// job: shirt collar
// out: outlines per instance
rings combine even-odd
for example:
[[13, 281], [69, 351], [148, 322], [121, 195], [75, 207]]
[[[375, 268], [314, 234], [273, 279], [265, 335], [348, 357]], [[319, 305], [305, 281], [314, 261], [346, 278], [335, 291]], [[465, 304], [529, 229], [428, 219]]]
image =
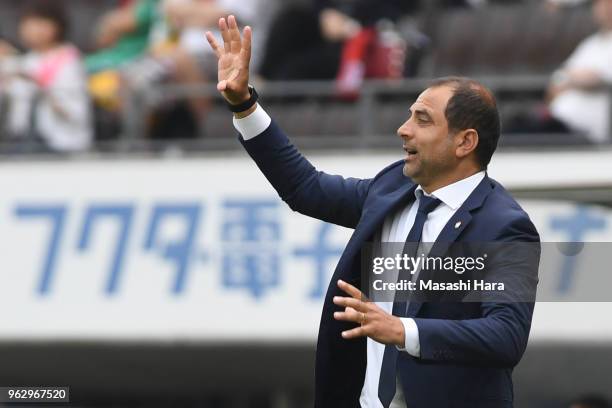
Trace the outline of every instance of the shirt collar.
[[419, 184], [414, 192], [417, 199], [423, 194], [427, 196], [433, 196], [437, 198], [453, 210], [457, 210], [467, 199], [485, 177], [486, 173], [485, 171], [481, 171], [473, 175], [436, 190], [430, 194], [427, 194]]

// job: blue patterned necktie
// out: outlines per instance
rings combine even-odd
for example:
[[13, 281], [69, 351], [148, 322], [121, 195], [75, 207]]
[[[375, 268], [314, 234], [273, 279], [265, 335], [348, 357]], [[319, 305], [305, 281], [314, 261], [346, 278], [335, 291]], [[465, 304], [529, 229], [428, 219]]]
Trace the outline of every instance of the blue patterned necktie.
[[[398, 354], [398, 348], [394, 345], [386, 345], [384, 353], [379, 382], [378, 395], [381, 402], [385, 408], [388, 408], [396, 392], [396, 366]], [[414, 243], [414, 253], [407, 255], [415, 257], [418, 245], [421, 241], [423, 228], [429, 213], [435, 209], [441, 202], [438, 198], [421, 195], [418, 210], [412, 227], [405, 242], [408, 243]], [[406, 313], [406, 307], [407, 305], [405, 301], [394, 301], [393, 310], [393, 315], [400, 317], [404, 317]]]

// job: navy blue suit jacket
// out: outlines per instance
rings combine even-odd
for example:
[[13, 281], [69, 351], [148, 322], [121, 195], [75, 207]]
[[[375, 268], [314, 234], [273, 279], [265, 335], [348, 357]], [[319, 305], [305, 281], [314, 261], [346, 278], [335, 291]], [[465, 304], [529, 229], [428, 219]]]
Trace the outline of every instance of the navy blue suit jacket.
[[[321, 318], [317, 345], [315, 379], [315, 407], [359, 407], [359, 396], [364, 383], [366, 362], [366, 339], [346, 340], [341, 337], [342, 331], [355, 327], [352, 323], [336, 321], [332, 313], [338, 309], [331, 300], [337, 295], [346, 296], [337, 288], [336, 281], [342, 279], [360, 287], [360, 250], [381, 226], [385, 218], [400, 206], [406, 204], [416, 185], [403, 174], [403, 161], [394, 162], [371, 179], [346, 178], [317, 171], [298, 151], [273, 121], [268, 129], [256, 137], [242, 143], [257, 165], [285, 202], [295, 211], [328, 222], [355, 229], [339, 261], [326, 294]], [[409, 408], [483, 408], [512, 407], [513, 393], [511, 374], [526, 348], [534, 306], [533, 302], [413, 303], [409, 307], [409, 316], [415, 319], [419, 332], [421, 356], [416, 358], [402, 352], [398, 361], [398, 368]], [[437, 242], [479, 241], [484, 242], [539, 242], [538, 233], [527, 215], [501, 185], [486, 176], [439, 234]], [[503, 268], [503, 273], [511, 276], [515, 274], [528, 285], [537, 285], [537, 266], [523, 265], [518, 261]], [[455, 229], [458, 220], [462, 225]]]

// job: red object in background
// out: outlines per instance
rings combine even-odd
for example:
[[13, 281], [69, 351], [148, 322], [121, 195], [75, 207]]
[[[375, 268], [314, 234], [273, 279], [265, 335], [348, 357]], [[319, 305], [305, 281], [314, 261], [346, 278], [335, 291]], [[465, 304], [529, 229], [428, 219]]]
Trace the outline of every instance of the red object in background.
[[367, 61], [366, 72], [366, 78], [387, 79], [401, 79], [404, 75], [406, 56], [407, 58], [407, 45], [405, 40], [395, 30], [386, 30], [378, 32], [376, 42], [370, 51]]
[[378, 30], [374, 28], [368, 28], [361, 31], [354, 37], [346, 42], [343, 51], [340, 68], [337, 78], [337, 89], [341, 96], [348, 99], [356, 98], [359, 94], [359, 90], [365, 79], [399, 79], [403, 78], [407, 48], [406, 43], [397, 32], [391, 29]]
[[369, 28], [360, 31], [356, 36], [346, 42], [344, 46], [339, 72], [337, 78], [337, 89], [341, 95], [348, 98], [357, 96], [358, 91], [362, 84], [365, 77], [366, 69], [366, 58], [376, 38], [376, 30], [373, 28]]

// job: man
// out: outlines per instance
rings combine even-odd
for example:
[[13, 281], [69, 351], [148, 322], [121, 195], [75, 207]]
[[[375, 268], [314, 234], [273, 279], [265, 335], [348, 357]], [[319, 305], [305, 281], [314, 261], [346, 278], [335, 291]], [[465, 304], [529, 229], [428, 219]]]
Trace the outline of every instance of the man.
[[610, 140], [610, 117], [612, 113], [610, 98], [610, 90], [606, 87], [612, 85], [612, 25], [612, 0], [594, 0], [592, 7], [593, 18], [599, 27], [599, 31], [583, 40], [562, 67], [553, 74], [551, 84], [548, 91], [552, 116], [573, 131], [584, 133], [592, 141], [596, 143], [602, 143]]
[[[521, 358], [527, 343], [533, 309], [532, 302], [490, 302], [420, 304], [411, 302], [406, 314], [392, 315], [393, 302], [366, 302], [360, 290], [360, 252], [374, 236], [389, 242], [444, 242], [467, 241], [500, 242], [539, 242], [539, 236], [526, 214], [500, 185], [486, 176], [485, 169], [496, 147], [500, 132], [499, 117], [493, 95], [476, 81], [458, 78], [440, 80], [422, 93], [409, 111], [409, 118], [397, 132], [403, 140], [406, 158], [387, 167], [372, 179], [362, 180], [329, 175], [317, 171], [297, 150], [256, 101], [256, 92], [248, 86], [252, 31], [248, 26], [241, 35], [234, 17], [218, 22], [225, 43], [222, 48], [208, 32], [207, 37], [219, 60], [219, 90], [235, 113], [234, 122], [241, 135], [241, 141], [264, 174], [292, 209], [321, 220], [356, 229], [338, 264], [325, 298], [317, 346], [315, 406], [320, 407], [388, 407], [396, 392], [396, 377], [399, 381], [409, 408], [482, 407], [512, 407], [511, 371]], [[521, 284], [533, 287], [537, 281], [537, 268], [521, 266], [521, 259], [508, 262], [501, 270], [510, 277], [520, 276]]]

